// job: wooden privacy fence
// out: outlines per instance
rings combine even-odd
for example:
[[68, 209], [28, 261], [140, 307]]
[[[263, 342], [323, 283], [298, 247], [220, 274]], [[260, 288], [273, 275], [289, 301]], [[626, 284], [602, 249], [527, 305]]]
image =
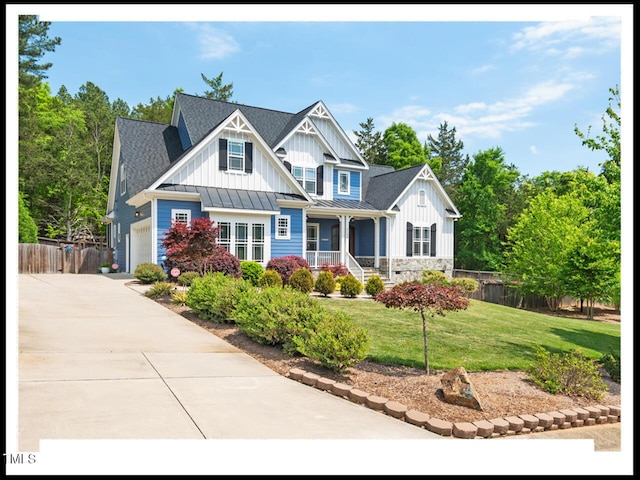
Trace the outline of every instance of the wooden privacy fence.
[[454, 269], [452, 275], [455, 278], [472, 278], [478, 282], [478, 290], [468, 296], [470, 298], [511, 307], [522, 308], [545, 308], [548, 306], [546, 300], [543, 296], [531, 294], [524, 294], [517, 289], [504, 282], [500, 272], [475, 271]]
[[64, 273], [87, 274], [98, 273], [99, 268], [102, 263], [112, 263], [113, 254], [111, 249], [102, 246], [87, 246], [83, 244], [65, 244], [61, 243], [58, 245], [30, 244], [20, 243], [18, 247], [18, 273]]

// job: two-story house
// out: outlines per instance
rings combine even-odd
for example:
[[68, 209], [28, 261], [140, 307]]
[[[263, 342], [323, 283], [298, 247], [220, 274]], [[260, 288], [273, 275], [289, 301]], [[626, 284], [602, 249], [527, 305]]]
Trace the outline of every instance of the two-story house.
[[219, 228], [219, 243], [241, 260], [252, 260], [265, 265], [271, 258], [294, 255], [304, 257], [314, 269], [323, 263], [344, 265], [359, 279], [364, 280], [364, 269], [372, 269], [395, 283], [420, 277], [423, 270], [439, 270], [449, 274], [453, 268], [454, 222], [461, 216], [427, 164], [396, 171], [390, 167], [368, 164], [321, 100], [297, 113], [289, 113], [177, 93], [171, 123], [165, 124], [120, 118], [116, 122], [107, 213], [108, 237], [121, 271], [132, 272], [142, 262], [161, 263], [164, 252], [161, 245], [164, 234], [174, 221], [190, 222], [195, 217], [210, 217]]

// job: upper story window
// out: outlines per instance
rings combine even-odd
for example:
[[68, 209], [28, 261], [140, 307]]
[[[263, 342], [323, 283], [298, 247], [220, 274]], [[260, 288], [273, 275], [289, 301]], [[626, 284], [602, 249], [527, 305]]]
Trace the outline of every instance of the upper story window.
[[228, 141], [228, 166], [229, 170], [236, 171], [244, 171], [244, 142]]
[[252, 173], [253, 169], [253, 144], [250, 142], [246, 142], [234, 140], [230, 140], [223, 138], [219, 138], [219, 170], [230, 172], [237, 172]]
[[172, 222], [179, 223], [184, 223], [189, 224], [191, 220], [191, 211], [187, 209], [172, 209], [171, 216]]
[[126, 192], [126, 171], [125, 166], [123, 163], [120, 168], [120, 192], [123, 196]]
[[349, 172], [343, 171], [338, 171], [338, 194], [344, 194], [348, 195], [350, 192], [350, 177]]
[[421, 188], [418, 192], [418, 206], [426, 206], [426, 190], [422, 189]]
[[317, 182], [316, 169], [307, 167], [293, 166], [292, 171], [293, 175], [304, 188], [308, 193], [315, 194], [317, 193]]

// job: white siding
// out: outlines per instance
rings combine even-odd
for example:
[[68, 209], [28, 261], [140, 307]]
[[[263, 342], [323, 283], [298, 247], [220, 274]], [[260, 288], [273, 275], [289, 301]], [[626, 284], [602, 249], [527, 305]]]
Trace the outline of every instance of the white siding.
[[[317, 136], [313, 134], [304, 134], [299, 132], [292, 135], [283, 145], [287, 153], [285, 160], [296, 166], [312, 168], [316, 168], [324, 163], [324, 150]], [[322, 196], [313, 195], [314, 198], [321, 199], [332, 199], [332, 179], [333, 173], [331, 165], [324, 165], [323, 183], [324, 187]]]
[[207, 144], [200, 151], [169, 178], [166, 182], [177, 184], [260, 191], [272, 191], [284, 193], [295, 193], [289, 182], [275, 167], [266, 152], [262, 151], [259, 144], [249, 134], [224, 133], [219, 137], [234, 141], [253, 142], [253, 173], [220, 171], [218, 167], [218, 137], [214, 138]]
[[[454, 220], [447, 217], [445, 204], [433, 186], [432, 181], [417, 179], [401, 198], [398, 204], [400, 211], [390, 222], [390, 247], [392, 257], [406, 257], [406, 225], [409, 221], [415, 226], [430, 227], [433, 223], [437, 223], [436, 238], [437, 258], [453, 258], [454, 242]], [[422, 189], [426, 191], [426, 206], [418, 206], [418, 192]]]
[[312, 115], [312, 119], [314, 123], [320, 131], [325, 139], [334, 150], [341, 158], [354, 159], [356, 158], [353, 150], [346, 145], [342, 136], [335, 129], [333, 123], [328, 119], [322, 119]]

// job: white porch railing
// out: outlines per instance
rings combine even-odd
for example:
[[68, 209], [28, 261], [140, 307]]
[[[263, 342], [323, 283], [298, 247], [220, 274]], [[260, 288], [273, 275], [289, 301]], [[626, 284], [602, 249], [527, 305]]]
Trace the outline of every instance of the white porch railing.
[[340, 251], [307, 251], [306, 255], [306, 259], [308, 263], [311, 268], [320, 268], [324, 264], [333, 265], [337, 265], [341, 263], [340, 258]]
[[364, 284], [364, 270], [350, 253], [346, 252], [347, 267], [354, 277]]

